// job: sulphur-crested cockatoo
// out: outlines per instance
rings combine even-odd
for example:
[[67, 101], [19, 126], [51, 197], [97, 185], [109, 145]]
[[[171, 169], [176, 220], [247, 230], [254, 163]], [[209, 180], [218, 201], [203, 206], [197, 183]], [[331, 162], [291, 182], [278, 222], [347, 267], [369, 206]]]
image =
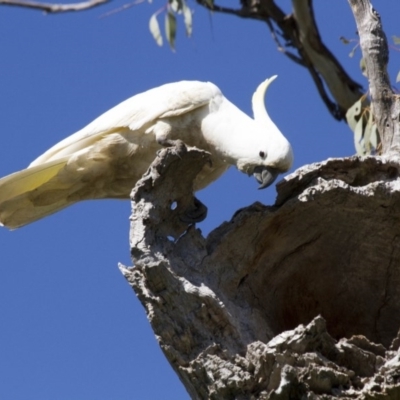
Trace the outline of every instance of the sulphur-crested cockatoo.
[[17, 228], [49, 215], [78, 201], [107, 198], [128, 199], [132, 188], [148, 168], [163, 144], [179, 139], [189, 146], [195, 146], [211, 153], [212, 164], [205, 167], [194, 182], [194, 191], [207, 186], [233, 165], [246, 174], [253, 174], [262, 189], [271, 184], [279, 173], [286, 171], [291, 167], [293, 160], [291, 146], [269, 117], [264, 106], [264, 94], [274, 76], [260, 84], [252, 98], [254, 119], [250, 118], [224, 97], [219, 89], [211, 82], [183, 81], [164, 85], [134, 96], [107, 111], [84, 128], [55, 145], [31, 163], [28, 168], [0, 179], [0, 224], [10, 228]]

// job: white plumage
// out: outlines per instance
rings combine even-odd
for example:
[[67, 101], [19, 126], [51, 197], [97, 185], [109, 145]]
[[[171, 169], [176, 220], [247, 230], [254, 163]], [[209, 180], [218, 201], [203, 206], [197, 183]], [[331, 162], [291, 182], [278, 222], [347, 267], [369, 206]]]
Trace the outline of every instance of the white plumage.
[[131, 189], [153, 161], [156, 153], [166, 141], [179, 139], [189, 146], [195, 146], [211, 153], [212, 165], [204, 168], [194, 183], [194, 191], [203, 188], [219, 177], [229, 166], [234, 165], [242, 172], [254, 175], [263, 188], [271, 184], [278, 174], [288, 170], [291, 166], [293, 157], [290, 145], [269, 117], [264, 107], [264, 93], [275, 76], [260, 84], [253, 96], [254, 119], [250, 118], [224, 97], [219, 89], [211, 82], [183, 81], [164, 85], [134, 96], [107, 111], [84, 128], [55, 145], [31, 163], [28, 168], [0, 179], [0, 223], [10, 228], [17, 228], [53, 213], [78, 201], [105, 198], [129, 198]]

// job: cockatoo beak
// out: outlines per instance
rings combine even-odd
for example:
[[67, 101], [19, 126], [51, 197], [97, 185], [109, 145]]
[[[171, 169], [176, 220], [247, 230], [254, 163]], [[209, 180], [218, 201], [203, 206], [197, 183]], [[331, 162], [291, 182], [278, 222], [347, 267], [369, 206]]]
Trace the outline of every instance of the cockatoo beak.
[[258, 189], [263, 189], [271, 185], [275, 180], [279, 174], [279, 172], [276, 168], [264, 166], [258, 166], [254, 168], [253, 175], [257, 181], [260, 185]]

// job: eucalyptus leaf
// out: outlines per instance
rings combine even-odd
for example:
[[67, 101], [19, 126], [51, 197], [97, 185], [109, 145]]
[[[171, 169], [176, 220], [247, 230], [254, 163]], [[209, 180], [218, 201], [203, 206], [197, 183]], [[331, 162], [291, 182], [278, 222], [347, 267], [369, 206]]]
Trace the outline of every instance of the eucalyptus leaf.
[[361, 98], [349, 108], [346, 113], [346, 119], [349, 126], [353, 133], [357, 124], [358, 118], [355, 118], [359, 116], [361, 112], [362, 106]]
[[370, 154], [371, 152], [371, 138], [373, 121], [373, 117], [372, 110], [370, 110], [369, 113], [368, 118], [364, 131], [364, 144], [366, 153]]
[[149, 28], [152, 35], [154, 39], [159, 46], [162, 46], [163, 44], [163, 38], [162, 38], [160, 29], [159, 24], [157, 18], [157, 12], [151, 16], [151, 17], [149, 21]]
[[395, 45], [400, 45], [400, 37], [394, 36], [393, 34], [392, 38]]
[[169, 44], [172, 50], [175, 50], [176, 27], [176, 17], [174, 13], [170, 10], [167, 11], [165, 18], [165, 27], [166, 37]]
[[375, 122], [372, 124], [370, 138], [370, 143], [372, 147], [372, 148], [376, 150], [380, 141], [379, 139], [379, 135], [376, 123]]
[[357, 123], [354, 132], [354, 141], [355, 147], [357, 154], [363, 156], [366, 152], [366, 151], [363, 138], [363, 118], [360, 118]]
[[181, 13], [183, 8], [184, 1], [182, 0], [169, 0], [169, 5], [171, 8], [173, 12], [177, 13]]
[[192, 32], [192, 12], [190, 8], [184, 2], [183, 9], [183, 14], [184, 22], [186, 30], [186, 34], [189, 38], [191, 36]]
[[367, 75], [367, 71], [365, 59], [362, 57], [360, 60], [360, 67], [361, 71], [364, 76], [368, 77]]

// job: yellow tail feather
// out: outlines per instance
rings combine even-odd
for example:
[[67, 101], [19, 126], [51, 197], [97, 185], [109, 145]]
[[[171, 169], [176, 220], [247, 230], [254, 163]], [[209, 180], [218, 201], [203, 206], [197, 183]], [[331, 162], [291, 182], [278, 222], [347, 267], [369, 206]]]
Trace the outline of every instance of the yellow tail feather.
[[[28, 224], [47, 215], [51, 214], [68, 205], [67, 201], [61, 199], [56, 195], [57, 189], [55, 185], [47, 188], [46, 193], [48, 198], [49, 189], [54, 192], [54, 201], [49, 201], [45, 202], [41, 201], [41, 188], [54, 178], [65, 165], [68, 157], [62, 159], [56, 160], [32, 167], [12, 174], [0, 179], [0, 224], [8, 227], [12, 229]], [[58, 191], [64, 191], [61, 187]]]

